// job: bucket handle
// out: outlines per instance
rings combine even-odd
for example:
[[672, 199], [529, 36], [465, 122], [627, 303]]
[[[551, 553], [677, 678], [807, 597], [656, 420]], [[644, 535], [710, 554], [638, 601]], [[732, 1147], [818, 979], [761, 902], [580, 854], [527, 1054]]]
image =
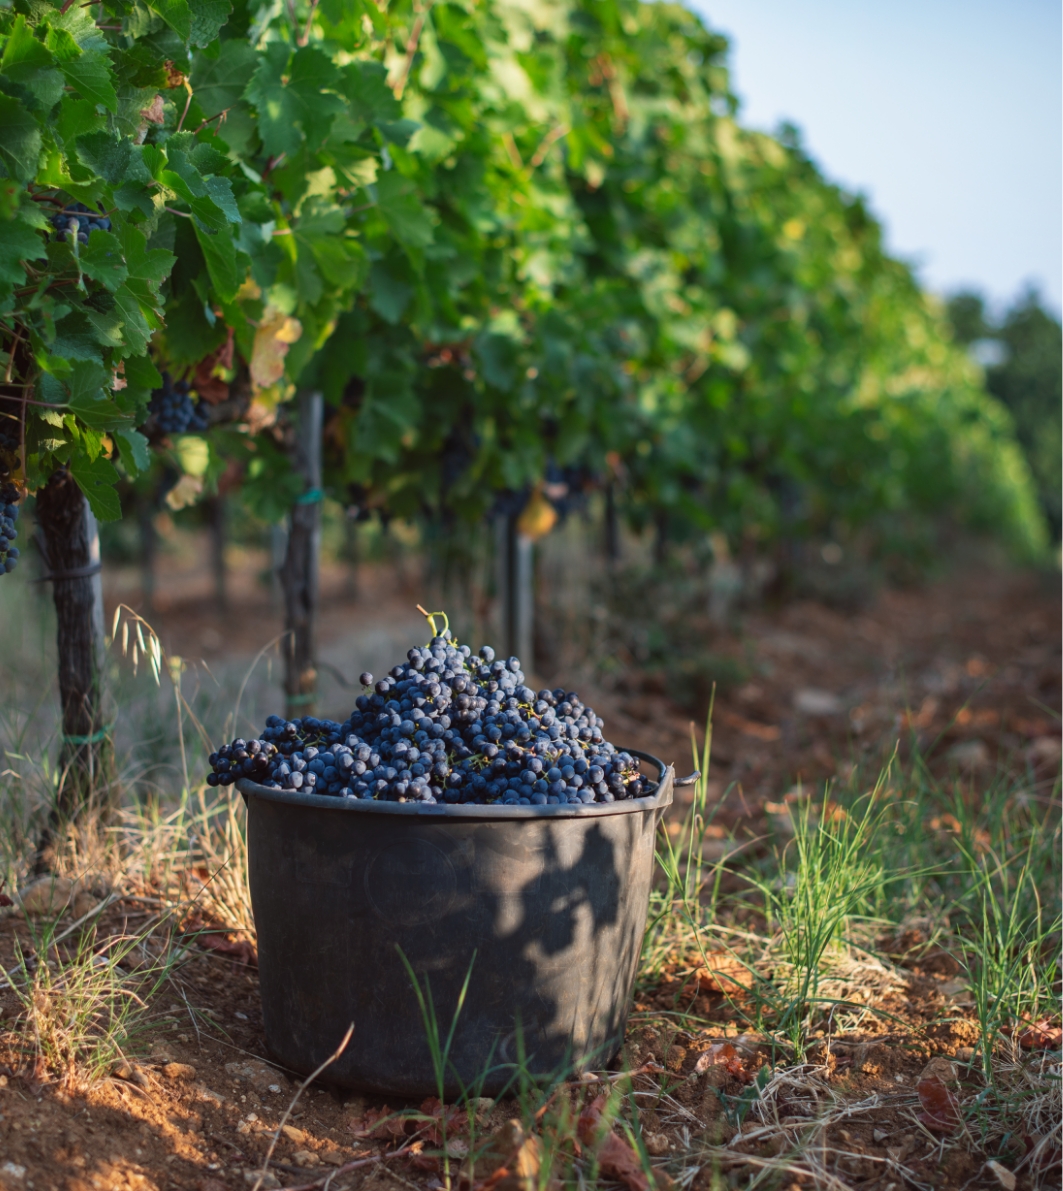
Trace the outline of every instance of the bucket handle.
[[701, 775], [700, 770], [696, 770], [685, 778], [674, 780], [673, 787], [685, 787], [694, 785], [700, 779]]

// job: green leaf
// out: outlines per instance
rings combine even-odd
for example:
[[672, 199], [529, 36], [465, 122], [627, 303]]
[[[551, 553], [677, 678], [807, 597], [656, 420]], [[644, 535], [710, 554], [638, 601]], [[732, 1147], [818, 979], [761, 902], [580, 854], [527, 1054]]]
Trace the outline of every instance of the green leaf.
[[119, 480], [119, 473], [108, 460], [100, 455], [91, 461], [81, 455], [76, 455], [69, 465], [70, 473], [84, 494], [94, 515], [101, 521], [113, 521], [121, 519], [121, 504], [114, 486]]
[[21, 220], [9, 221], [0, 221], [0, 295], [11, 292], [13, 286], [23, 284], [26, 280], [26, 274], [21, 261], [35, 261], [45, 256], [45, 243], [40, 233]]
[[131, 280], [116, 290], [115, 295], [116, 306], [122, 319], [125, 341], [135, 354], [139, 355], [146, 352], [152, 329], [145, 314], [141, 301], [130, 284]]
[[119, 429], [116, 433], [116, 438], [119, 446], [122, 462], [132, 477], [149, 469], [151, 461], [151, 457], [148, 440], [141, 432], [135, 429]]
[[37, 122], [19, 101], [0, 93], [0, 154], [7, 162], [15, 178], [23, 183], [31, 180], [36, 172], [41, 146], [41, 132]]
[[232, 39], [221, 42], [217, 58], [197, 55], [194, 60], [190, 79], [196, 100], [204, 112], [205, 118], [211, 118], [236, 105], [245, 91], [259, 61], [259, 56], [245, 40]]
[[343, 99], [326, 91], [340, 77], [337, 69], [323, 52], [312, 47], [304, 47], [296, 51], [289, 64], [289, 49], [285, 44], [275, 42], [267, 45], [255, 74], [247, 87], [246, 96], [258, 109], [260, 132], [266, 153], [276, 157], [283, 153], [293, 157], [301, 146], [304, 135], [311, 148], [315, 148], [326, 138], [333, 118], [344, 109]]
[[349, 102], [352, 117], [373, 124], [399, 121], [402, 117], [402, 105], [387, 84], [387, 70], [381, 63], [374, 61], [355, 61], [344, 67], [342, 90]]
[[370, 304], [388, 323], [397, 324], [410, 300], [414, 292], [412, 286], [389, 270], [385, 262], [375, 262], [370, 268]]
[[121, 182], [129, 165], [132, 151], [132, 142], [128, 137], [118, 138], [106, 131], [101, 130], [80, 136], [76, 140], [77, 154], [80, 161], [86, 166], [98, 174], [109, 184], [113, 186]]
[[79, 94], [92, 103], [100, 105], [113, 113], [117, 113], [117, 97], [114, 85], [114, 77], [110, 60], [105, 53], [98, 51], [86, 51], [77, 58], [61, 63], [60, 68], [66, 80]]
[[230, 222], [237, 224], [242, 223], [242, 218], [233, 195], [232, 185], [228, 178], [213, 175], [204, 178], [207, 193], [216, 206], [222, 211]]
[[419, 200], [414, 183], [400, 174], [394, 169], [380, 176], [375, 184], [377, 205], [395, 236], [409, 247], [424, 248], [433, 242], [434, 234], [428, 213]]
[[230, 233], [226, 231], [210, 235], [196, 223], [195, 228], [196, 236], [206, 262], [213, 289], [218, 299], [224, 303], [232, 301], [247, 275], [248, 261], [237, 249]]
[[[55, 356], [67, 361], [91, 361], [102, 367], [103, 361], [100, 339], [95, 324], [96, 312], [89, 310], [78, 310], [70, 313], [55, 323], [55, 338], [51, 346], [51, 353]], [[104, 346], [111, 346], [105, 341]]]
[[82, 269], [86, 275], [99, 282], [112, 293], [128, 277], [128, 270], [123, 259], [120, 242], [114, 234], [94, 228], [89, 235], [88, 243], [81, 248], [79, 254]]
[[232, 6], [229, 0], [189, 0], [191, 19], [190, 39], [193, 45], [206, 48], [216, 40], [221, 29], [225, 25], [232, 10]]
[[484, 379], [493, 386], [502, 390], [509, 390], [515, 381], [515, 368], [517, 357], [517, 344], [508, 336], [492, 333], [483, 333], [476, 339], [475, 347]]
[[168, 277], [176, 260], [174, 254], [164, 249], [147, 249], [147, 240], [143, 232], [127, 223], [119, 232], [129, 277], [151, 283], [159, 284]]
[[53, 56], [44, 44], [38, 40], [29, 26], [24, 15], [18, 14], [7, 34], [3, 54], [0, 58], [0, 72], [17, 81], [24, 82], [38, 70], [52, 68], [54, 61]]
[[147, 0], [147, 7], [164, 21], [184, 41], [188, 41], [190, 37], [192, 20], [189, 5], [185, 0]]
[[0, 64], [0, 72], [4, 77], [22, 85], [30, 91], [46, 110], [51, 109], [62, 95], [63, 85], [62, 75], [55, 69], [53, 56], [46, 46], [38, 40], [24, 18], [20, 13], [16, 18], [7, 38]]
[[150, 357], [146, 355], [128, 357], [124, 362], [124, 374], [129, 388], [149, 393], [155, 389], [161, 387], [163, 382], [162, 377]]

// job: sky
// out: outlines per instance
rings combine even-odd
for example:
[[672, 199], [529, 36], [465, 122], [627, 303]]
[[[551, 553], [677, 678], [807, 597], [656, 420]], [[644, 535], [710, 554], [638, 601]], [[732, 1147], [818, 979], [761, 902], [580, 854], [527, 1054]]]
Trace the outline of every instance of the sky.
[[1061, 109], [1063, 15], [1058, 0], [748, 0], [690, 0], [713, 29], [731, 36], [732, 85], [742, 101], [741, 122], [771, 132], [785, 119], [799, 126], [805, 146], [830, 179], [865, 194], [886, 228], [889, 250], [913, 264], [924, 285], [939, 294], [970, 286], [984, 292], [997, 309], [1031, 281], [1058, 313], [1063, 303], [1063, 119]]

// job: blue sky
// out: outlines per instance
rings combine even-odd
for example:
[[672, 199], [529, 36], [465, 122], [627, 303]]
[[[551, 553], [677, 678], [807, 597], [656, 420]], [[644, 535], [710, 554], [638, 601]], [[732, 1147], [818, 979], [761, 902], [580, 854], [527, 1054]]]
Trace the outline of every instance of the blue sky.
[[925, 285], [939, 293], [974, 285], [998, 304], [1009, 300], [1027, 280], [1036, 282], [1057, 312], [1063, 301], [1063, 183], [1063, 120], [1061, 116], [1061, 8], [1057, 0], [818, 0], [690, 0], [713, 28], [732, 37], [732, 82], [742, 101], [742, 122], [771, 131], [785, 118], [800, 126], [806, 146], [830, 178], [867, 195], [886, 228], [890, 250], [913, 263]]

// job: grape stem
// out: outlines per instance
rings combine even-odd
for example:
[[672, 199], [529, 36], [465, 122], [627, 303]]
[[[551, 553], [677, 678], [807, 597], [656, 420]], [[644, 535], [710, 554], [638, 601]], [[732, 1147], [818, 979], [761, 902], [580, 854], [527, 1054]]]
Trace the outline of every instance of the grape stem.
[[444, 626], [444, 631], [449, 631], [449, 619], [445, 611], [441, 611], [429, 613], [419, 604], [415, 608], [424, 615], [428, 621], [433, 637], [440, 635], [435, 623], [435, 617], [440, 616], [443, 618]]

